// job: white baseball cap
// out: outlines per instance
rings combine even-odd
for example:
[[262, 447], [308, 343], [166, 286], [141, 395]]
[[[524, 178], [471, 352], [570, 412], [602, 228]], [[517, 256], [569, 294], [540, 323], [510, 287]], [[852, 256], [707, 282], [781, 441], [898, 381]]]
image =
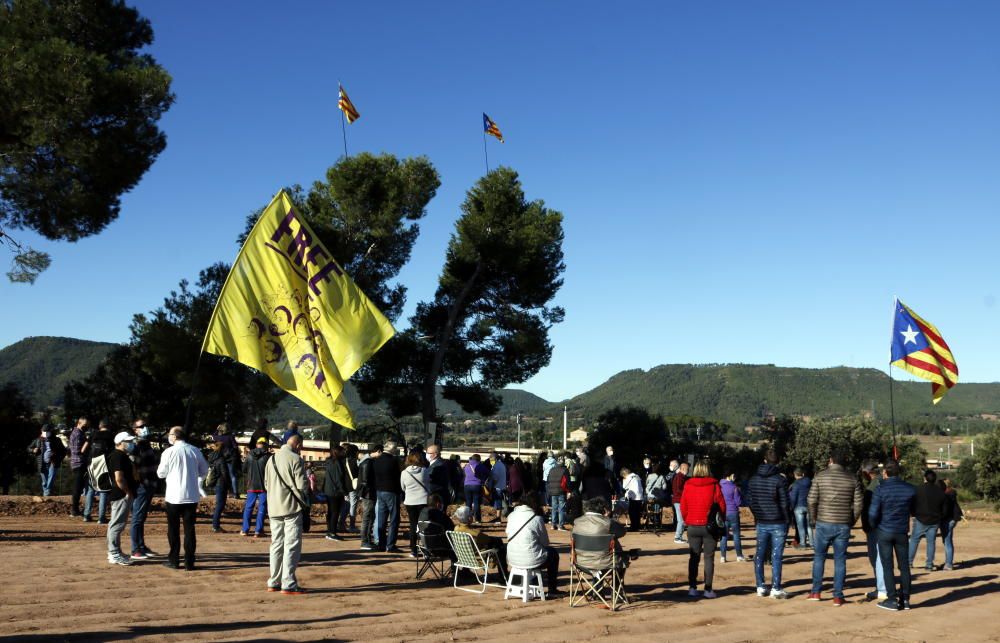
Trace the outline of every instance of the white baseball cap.
[[129, 433], [124, 431], [117, 434], [114, 439], [114, 443], [117, 445], [123, 442], [131, 441], [135, 440], [135, 437]]

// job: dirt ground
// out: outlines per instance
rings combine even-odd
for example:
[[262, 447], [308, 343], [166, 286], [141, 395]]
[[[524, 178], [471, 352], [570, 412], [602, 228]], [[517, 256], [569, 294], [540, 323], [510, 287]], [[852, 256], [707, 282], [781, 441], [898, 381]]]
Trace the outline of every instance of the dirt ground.
[[[807, 602], [812, 553], [786, 550], [783, 583], [793, 598], [783, 601], [755, 596], [752, 563], [716, 563], [716, 600], [687, 598], [687, 548], [673, 543], [672, 534], [630, 534], [622, 544], [643, 552], [627, 573], [627, 587], [633, 603], [615, 614], [591, 605], [570, 609], [566, 599], [527, 603], [503, 599], [503, 589], [490, 587], [483, 596], [462, 592], [433, 580], [414, 581], [415, 562], [406, 555], [359, 551], [356, 534], [341, 542], [327, 541], [317, 528], [305, 537], [299, 580], [311, 592], [303, 597], [266, 593], [268, 539], [240, 538], [236, 512], [225, 514], [223, 534], [211, 534], [207, 515], [198, 514], [198, 569], [189, 573], [161, 567], [162, 557], [123, 568], [107, 564], [103, 526], [68, 517], [64, 499], [41, 503], [22, 498], [0, 497], [0, 554], [5, 574], [0, 586], [0, 641], [234, 640], [251, 641], [353, 640], [378, 641], [488, 641], [530, 637], [537, 641], [576, 641], [598, 639], [732, 641], [773, 640], [1000, 640], [1000, 554], [997, 550], [1000, 523], [966, 522], [956, 532], [956, 570], [923, 572], [923, 547], [917, 559], [912, 611], [898, 613], [881, 610], [863, 598], [873, 585], [860, 529], [853, 533], [848, 562], [847, 605], [835, 609], [826, 583], [823, 602]], [[167, 550], [164, 513], [153, 510], [147, 525], [147, 544], [162, 555]], [[568, 533], [549, 532], [561, 555], [560, 584], [567, 589]], [[743, 527], [745, 551], [753, 552], [752, 529]], [[937, 563], [942, 563], [943, 549], [938, 541]], [[827, 562], [827, 578], [832, 577], [832, 561]], [[405, 516], [400, 541], [405, 546]]]

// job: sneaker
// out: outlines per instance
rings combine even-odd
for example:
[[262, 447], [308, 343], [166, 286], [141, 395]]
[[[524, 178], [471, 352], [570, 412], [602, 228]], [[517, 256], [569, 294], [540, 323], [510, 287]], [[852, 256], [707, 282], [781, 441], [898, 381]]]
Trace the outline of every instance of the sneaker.
[[281, 588], [272, 586], [267, 586], [266, 591], [269, 592], [279, 592]]
[[143, 545], [141, 549], [143, 554], [147, 557], [155, 557], [159, 555], [155, 552], [151, 550], [147, 547]]
[[93, 522], [92, 518], [89, 516], [83, 516], [82, 520], [84, 521], [82, 522]]
[[910, 601], [909, 598], [903, 598], [902, 603], [902, 608], [905, 610], [909, 610], [911, 609], [910, 605]]
[[737, 556], [736, 561], [739, 562], [744, 562], [747, 560], [746, 557], [742, 556]]
[[846, 601], [842, 598], [838, 597], [834, 597], [833, 601], [832, 602], [833, 606], [838, 607], [844, 605]]
[[415, 559], [419, 557], [419, 555], [417, 551], [411, 551], [409, 555], [410, 557]]
[[394, 554], [401, 553], [401, 551], [398, 547], [394, 546], [390, 547], [388, 547], [385, 551], [387, 552], [385, 553], [390, 553]]
[[707, 599], [713, 599], [717, 597], [717, 595], [714, 591], [710, 590], [706, 590], [703, 594], [703, 597]]
[[877, 607], [888, 610], [898, 611], [900, 608], [896, 601], [887, 599], [878, 603]]
[[338, 535], [334, 534], [326, 534], [325, 538], [328, 540], [335, 541], [343, 541], [343, 538]]
[[756, 591], [758, 596], [763, 597], [767, 597], [769, 593], [768, 589], [765, 587], [757, 587]]
[[109, 564], [115, 564], [123, 566], [129, 566], [133, 563], [130, 558], [123, 555], [118, 555], [114, 556], [109, 556], [108, 560]]
[[787, 599], [789, 596], [787, 592], [781, 589], [773, 589], [770, 593], [770, 597], [774, 599]]
[[811, 593], [807, 596], [807, 600], [812, 601], [820, 601], [821, 597], [820, 593]]
[[214, 527], [210, 530], [214, 533], [223, 533], [223, 529], [220, 527]]
[[168, 560], [162, 563], [163, 566], [173, 570], [178, 570], [182, 567], [177, 563], [172, 562]]
[[674, 541], [674, 543], [679, 544], [686, 544], [686, 542], [682, 539], [675, 538]]
[[253, 534], [253, 537], [259, 539], [264, 537], [266, 535], [265, 534], [261, 532], [257, 532]]
[[728, 562], [726, 557], [721, 557], [720, 562], [722, 563], [726, 563]]
[[374, 550], [374, 548], [371, 544], [363, 543], [360, 547], [361, 550], [370, 551]]
[[247, 531], [241, 530], [239, 533], [240, 536], [244, 537], [249, 536], [249, 533]]
[[138, 560], [144, 560], [150, 558], [141, 551], [133, 551], [131, 555], [131, 559]]
[[943, 570], [948, 571], [952, 571], [954, 570], [954, 566], [950, 565], [945, 565], [943, 568]]
[[285, 589], [280, 590], [280, 593], [284, 595], [303, 595], [307, 593], [307, 590], [301, 587], [295, 587], [297, 588]]
[[700, 596], [700, 594], [696, 587], [690, 587], [688, 591], [688, 596], [691, 597], [696, 597]]

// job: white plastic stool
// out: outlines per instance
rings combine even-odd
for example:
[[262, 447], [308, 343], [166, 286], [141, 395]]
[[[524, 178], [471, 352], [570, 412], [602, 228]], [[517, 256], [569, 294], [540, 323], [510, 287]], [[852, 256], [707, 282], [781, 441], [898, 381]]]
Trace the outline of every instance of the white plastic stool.
[[[508, 575], [507, 584], [504, 598], [517, 597], [521, 598], [525, 603], [534, 598], [539, 598], [545, 602], [545, 596], [542, 573], [540, 568], [530, 569], [512, 567]], [[520, 577], [520, 581], [515, 583], [514, 579], [516, 576]], [[533, 576], [534, 582], [531, 582]]]

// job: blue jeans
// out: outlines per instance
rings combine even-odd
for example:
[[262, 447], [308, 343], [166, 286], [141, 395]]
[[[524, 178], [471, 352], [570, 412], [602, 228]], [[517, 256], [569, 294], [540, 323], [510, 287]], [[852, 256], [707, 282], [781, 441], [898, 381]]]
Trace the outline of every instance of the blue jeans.
[[674, 508], [675, 520], [677, 525], [675, 535], [675, 540], [681, 540], [684, 533], [685, 525], [678, 501], [673, 504]]
[[764, 564], [765, 552], [770, 548], [771, 554], [772, 578], [772, 590], [781, 590], [781, 582], [782, 560], [787, 534], [787, 525], [781, 524], [757, 524], [756, 529], [756, 536], [757, 542], [754, 563], [756, 585], [759, 589], [765, 586], [764, 571]]
[[[378, 491], [375, 512], [375, 525], [373, 543], [377, 549], [381, 548], [381, 544], [385, 545], [386, 551], [395, 548], [399, 524], [399, 506], [398, 495], [394, 492]], [[383, 530], [387, 530], [385, 544], [380, 541]]]
[[945, 567], [949, 568], [953, 567], [954, 550], [953, 541], [953, 532], [957, 522], [952, 520], [942, 525], [943, 542], [945, 551]]
[[226, 466], [229, 477], [230, 485], [230, 489], [232, 489], [234, 493], [234, 497], [238, 497], [237, 474], [237, 469], [235, 463], [227, 463]]
[[808, 523], [808, 507], [795, 507], [794, 512], [796, 530], [796, 534], [799, 546], [802, 547], [809, 545], [814, 544], [814, 532]]
[[477, 485], [477, 486], [466, 485], [464, 487], [465, 505], [470, 508], [474, 520], [480, 523], [482, 519], [481, 512], [481, 487]]
[[812, 573], [812, 593], [817, 594], [821, 592], [827, 553], [832, 543], [834, 556], [834, 581], [833, 594], [835, 598], [844, 598], [843, 589], [846, 576], [846, 558], [850, 535], [850, 525], [817, 522], [814, 531], [814, 553]]
[[735, 552], [738, 558], [742, 558], [743, 554], [741, 545], [740, 524], [740, 518], [739, 514], [727, 514], [726, 519], [726, 529], [720, 541], [720, 550], [722, 559], [726, 558], [729, 533], [732, 532], [732, 536]]
[[99, 494], [98, 520], [103, 521], [106, 515], [106, 510], [108, 498], [108, 492], [96, 491], [92, 486], [88, 485], [86, 490], [83, 513], [84, 518], [90, 518], [95, 494]]
[[936, 540], [938, 525], [925, 525], [914, 517], [911, 532], [909, 539], [909, 566], [913, 566], [920, 539], [926, 537], [927, 544], [926, 549], [927, 555], [925, 569], [932, 569], [935, 553]]
[[898, 596], [896, 579], [893, 566], [894, 558], [899, 567], [899, 591], [905, 599], [909, 599], [911, 591], [911, 576], [908, 561], [903, 558], [907, 555], [907, 535], [903, 533], [889, 533], [881, 530], [877, 530], [878, 547], [886, 586], [886, 592], [890, 601], [896, 601]]
[[555, 527], [563, 528], [565, 521], [565, 514], [566, 496], [562, 494], [550, 496], [551, 516], [551, 524]]
[[221, 529], [221, 516], [224, 509], [228, 494], [227, 483], [220, 480], [216, 486], [215, 503], [215, 508], [212, 520], [212, 529]]
[[50, 496], [52, 484], [55, 478], [56, 468], [54, 464], [51, 463], [47, 464], [43, 464], [44, 470], [39, 472], [43, 496]]
[[137, 487], [135, 496], [132, 505], [132, 518], [130, 534], [133, 552], [143, 552], [146, 548], [144, 537], [144, 527], [154, 490], [140, 483]]
[[878, 548], [878, 538], [876, 530], [873, 530], [866, 535], [869, 562], [873, 567], [875, 572], [876, 586], [876, 591], [880, 594], [886, 594], [886, 589], [882, 564]]
[[247, 493], [243, 515], [242, 530], [244, 533], [249, 532], [250, 525], [250, 521], [256, 503], [256, 512], [255, 533], [258, 535], [262, 534], [264, 529], [264, 521], [266, 514], [266, 502], [267, 494], [263, 491], [248, 491]]

